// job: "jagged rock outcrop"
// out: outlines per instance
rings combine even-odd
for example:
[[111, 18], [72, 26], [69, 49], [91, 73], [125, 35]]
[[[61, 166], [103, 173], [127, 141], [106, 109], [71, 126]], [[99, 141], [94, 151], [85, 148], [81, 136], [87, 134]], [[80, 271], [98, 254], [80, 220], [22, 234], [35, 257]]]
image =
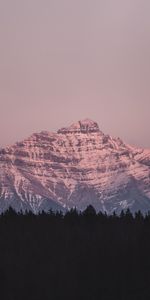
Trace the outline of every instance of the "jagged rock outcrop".
[[111, 213], [115, 210], [118, 214], [122, 209], [130, 208], [133, 212], [139, 210], [144, 212], [150, 210], [150, 150], [137, 149], [126, 144], [119, 138], [116, 139], [101, 132], [97, 123], [91, 120], [87, 119], [78, 122], [66, 128], [62, 128], [56, 133], [47, 132], [35, 133], [27, 139], [10, 147], [0, 150], [0, 212], [4, 211], [10, 205], [17, 210], [31, 210], [36, 213], [42, 210], [48, 211], [50, 208], [55, 209], [67, 209], [72, 207], [76, 207], [80, 210], [85, 209], [87, 205], [92, 204], [96, 209]]

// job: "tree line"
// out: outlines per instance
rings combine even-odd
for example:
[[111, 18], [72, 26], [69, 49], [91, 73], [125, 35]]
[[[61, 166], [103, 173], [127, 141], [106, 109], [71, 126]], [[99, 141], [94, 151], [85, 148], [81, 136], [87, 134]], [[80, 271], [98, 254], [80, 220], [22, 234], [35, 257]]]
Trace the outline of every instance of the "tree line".
[[132, 215], [129, 209], [122, 211], [120, 215], [108, 215], [105, 213], [97, 213], [92, 206], [88, 206], [86, 210], [82, 212], [73, 209], [65, 213], [51, 211], [48, 213], [42, 212], [38, 215], [35, 215], [31, 212], [21, 213], [17, 213], [11, 208], [3, 214], [0, 215], [0, 293], [1, 299], [20, 300], [51, 300], [55, 299], [86, 300], [141, 300], [150, 299], [150, 212], [143, 216], [140, 211]]

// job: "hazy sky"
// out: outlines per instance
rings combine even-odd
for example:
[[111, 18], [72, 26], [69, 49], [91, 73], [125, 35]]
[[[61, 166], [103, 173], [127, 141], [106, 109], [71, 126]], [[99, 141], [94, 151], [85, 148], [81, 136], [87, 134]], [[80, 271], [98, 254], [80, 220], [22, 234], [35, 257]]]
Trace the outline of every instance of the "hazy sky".
[[114, 136], [119, 136], [129, 143], [135, 144], [139, 146], [150, 147], [150, 33], [150, 0], [144, 0], [10, 0], [0, 0], [0, 146], [7, 145], [26, 137], [34, 132], [44, 130], [55, 130], [80, 119], [89, 118], [96, 120], [103, 131]]

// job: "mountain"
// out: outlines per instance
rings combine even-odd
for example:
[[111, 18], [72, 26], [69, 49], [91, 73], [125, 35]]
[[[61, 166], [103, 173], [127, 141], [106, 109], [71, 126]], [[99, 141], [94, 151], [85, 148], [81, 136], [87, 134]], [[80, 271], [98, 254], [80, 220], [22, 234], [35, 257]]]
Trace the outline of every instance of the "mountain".
[[91, 120], [86, 119], [61, 129], [56, 133], [44, 131], [32, 135], [27, 139], [12, 146], [0, 150], [0, 212], [5, 211], [10, 205], [17, 211], [24, 210], [32, 210], [35, 214], [42, 210], [48, 211], [51, 208], [55, 210], [60, 209], [65, 210], [76, 206], [80, 210], [85, 209], [90, 203], [97, 209], [111, 214], [114, 210], [118, 213], [123, 209], [129, 208], [134, 212], [140, 209], [143, 212], [150, 210], [150, 150], [139, 149], [130, 146], [125, 143], [119, 138], [114, 138], [101, 132], [97, 123]]

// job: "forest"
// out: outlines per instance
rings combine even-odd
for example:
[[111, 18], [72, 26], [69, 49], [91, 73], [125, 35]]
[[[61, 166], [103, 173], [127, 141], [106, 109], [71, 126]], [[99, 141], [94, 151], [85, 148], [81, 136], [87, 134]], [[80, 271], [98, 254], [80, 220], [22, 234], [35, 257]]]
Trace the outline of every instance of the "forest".
[[65, 213], [49, 211], [49, 213], [41, 212], [38, 216], [30, 212], [22, 213], [17, 213], [11, 208], [0, 216], [0, 299], [17, 300], [51, 300], [55, 299], [86, 300], [144, 300], [150, 299], [150, 212], [143, 216], [140, 211], [132, 215], [129, 209], [119, 215], [114, 214], [109, 216], [100, 212], [98, 214], [92, 206], [88, 206], [84, 212], [78, 212], [75, 208]]

